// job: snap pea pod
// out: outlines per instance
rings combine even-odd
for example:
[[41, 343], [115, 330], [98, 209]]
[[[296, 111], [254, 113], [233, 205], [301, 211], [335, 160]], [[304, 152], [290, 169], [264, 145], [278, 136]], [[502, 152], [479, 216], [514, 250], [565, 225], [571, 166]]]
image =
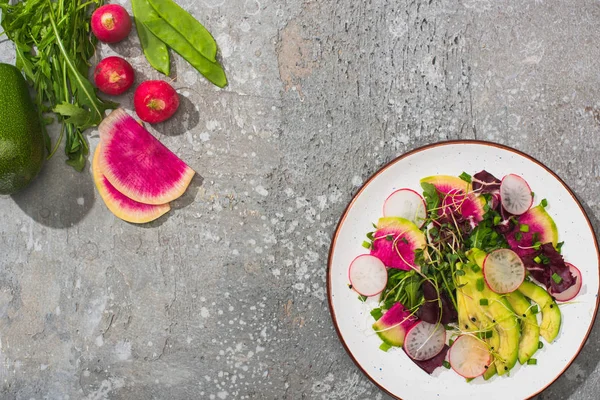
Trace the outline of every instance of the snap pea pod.
[[189, 43], [193, 44], [202, 55], [207, 59], [212, 62], [216, 61], [217, 44], [208, 30], [189, 13], [172, 0], [148, 0], [150, 4], [158, 14], [176, 30], [187, 39]]
[[158, 14], [150, 4], [148, 0], [132, 0], [132, 6], [134, 18], [136, 24], [136, 28], [144, 54], [146, 58], [153, 68], [166, 75], [170, 74], [170, 59], [167, 45], [155, 36], [144, 24], [147, 21], [160, 18]]
[[227, 85], [227, 79], [224, 71], [218, 63], [210, 61], [206, 58], [182, 35], [163, 19], [158, 19], [145, 22], [145, 25], [152, 33], [179, 54], [203, 75], [212, 83], [219, 87], [223, 87]]

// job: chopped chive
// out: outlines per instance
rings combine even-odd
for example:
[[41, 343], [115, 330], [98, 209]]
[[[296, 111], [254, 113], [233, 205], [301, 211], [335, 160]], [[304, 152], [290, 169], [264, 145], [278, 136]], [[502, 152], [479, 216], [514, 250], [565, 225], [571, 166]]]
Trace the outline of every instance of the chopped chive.
[[482, 306], [487, 306], [488, 304], [488, 299], [484, 298], [482, 298], [481, 300], [480, 298], [479, 304]]
[[467, 174], [466, 172], [462, 172], [459, 176], [459, 178], [468, 183], [471, 183], [472, 179], [471, 175]]
[[531, 195], [531, 197], [535, 197], [535, 194], [532, 190]]
[[535, 305], [530, 309], [531, 311], [531, 313], [535, 315], [536, 314], [539, 312], [539, 309], [537, 305]]
[[385, 352], [386, 352], [393, 347], [387, 343], [383, 342], [379, 347], [379, 349]]
[[361, 295], [359, 295], [358, 298], [361, 302], [365, 302], [367, 300], [367, 296]]
[[393, 235], [388, 234], [387, 236], [386, 234], [386, 240], [391, 241], [393, 241]]
[[484, 282], [483, 278], [479, 278], [476, 282], [476, 289], [479, 291], [483, 291], [484, 289], [485, 282]]
[[538, 256], [537, 255], [534, 259], [534, 262], [538, 263], [536, 264], [541, 264], [542, 261], [540, 257]]
[[381, 318], [383, 314], [381, 308], [376, 308], [372, 310], [371, 311], [370, 313], [376, 321], [380, 319]]
[[494, 225], [498, 225], [501, 221], [501, 217], [499, 215], [495, 215], [497, 216], [494, 216], [493, 223]]
[[516, 232], [515, 235], [514, 234], [516, 240], [519, 241], [522, 239], [522, 233], [520, 232]]
[[444, 368], [449, 369], [451, 368], [451, 366], [449, 362], [444, 360], [442, 364]]
[[541, 341], [539, 342], [538, 343], [538, 349], [542, 349], [544, 345], [543, 344]]
[[374, 239], [374, 232], [370, 232], [366, 234], [366, 236], [369, 240], [373, 241]]
[[556, 249], [560, 255], [562, 248], [563, 244], [564, 246], [564, 241], [562, 242], [557, 243]]
[[550, 264], [550, 259], [546, 256], [542, 254], [540, 254], [540, 258], [541, 258], [543, 264]]
[[553, 281], [558, 284], [560, 284], [562, 281], [562, 277], [556, 273], [553, 273], [552, 276]]
[[466, 273], [462, 270], [456, 270], [456, 275], [459, 276], [464, 276], [465, 274]]
[[429, 271], [429, 269], [428, 265], [424, 265], [421, 267], [421, 271], [423, 275], [427, 275]]
[[455, 340], [451, 339], [449, 341], [449, 346], [451, 347], [453, 345], [454, 341]]
[[409, 244], [408, 240], [404, 237], [402, 237], [401, 240], [404, 244]]
[[542, 199], [541, 204], [541, 206], [545, 208], [546, 206], [547, 208], [548, 203], [547, 199], [543, 198], [545, 199]]
[[475, 264], [471, 266], [472, 271], [476, 273], [480, 271], [482, 269], [476, 264]]
[[529, 365], [536, 365], [537, 363], [537, 359], [532, 358], [528, 360], [527, 363]]
[[488, 339], [492, 337], [493, 335], [493, 331], [489, 330], [490, 331], [486, 331], [485, 334], [485, 338]]
[[523, 233], [529, 232], [529, 225], [525, 224], [521, 224], [519, 228], [520, 232], [525, 232]]
[[468, 383], [472, 381], [474, 378], [466, 378], [466, 382]]
[[372, 243], [371, 243], [367, 241], [363, 241], [362, 246], [367, 249], [370, 249], [372, 247]]
[[374, 223], [372, 223], [373, 228], [378, 229], [377, 225]]
[[533, 247], [535, 250], [539, 250], [541, 247], [541, 242], [537, 241], [539, 242], [535, 242], [533, 246]]

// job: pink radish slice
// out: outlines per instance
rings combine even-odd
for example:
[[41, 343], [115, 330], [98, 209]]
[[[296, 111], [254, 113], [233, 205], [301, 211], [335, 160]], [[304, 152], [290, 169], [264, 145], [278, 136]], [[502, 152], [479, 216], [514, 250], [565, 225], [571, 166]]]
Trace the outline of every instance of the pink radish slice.
[[507, 212], [516, 215], [520, 215], [529, 210], [533, 203], [533, 198], [531, 189], [525, 180], [520, 176], [513, 174], [509, 174], [504, 177], [500, 186], [500, 196], [502, 205]]
[[567, 262], [566, 264], [569, 268], [572, 275], [575, 276], [576, 280], [575, 284], [562, 292], [558, 293], [553, 293], [550, 289], [549, 292], [557, 301], [565, 302], [573, 299], [579, 293], [582, 286], [582, 277], [581, 273], [579, 269], [573, 265]]
[[520, 257], [513, 251], [509, 249], [498, 249], [488, 254], [484, 260], [483, 265], [483, 272], [485, 280], [490, 289], [495, 292], [501, 294], [512, 292], [518, 288], [524, 280], [526, 271], [523, 263]]
[[430, 359], [437, 355], [444, 347], [446, 339], [446, 332], [444, 326], [441, 324], [433, 324], [423, 321], [419, 322], [410, 329], [406, 335], [403, 348], [410, 357], [415, 360], [421, 361]]
[[485, 343], [471, 335], [462, 335], [455, 340], [449, 351], [449, 362], [453, 370], [462, 376], [468, 379], [474, 378], [481, 375], [485, 372], [491, 361], [491, 355]]
[[421, 227], [425, 221], [426, 215], [426, 204], [422, 196], [418, 193], [411, 189], [403, 188], [392, 192], [384, 202], [383, 211], [383, 217], [401, 217], [410, 221], [414, 222], [417, 226]]
[[365, 254], [355, 258], [350, 265], [348, 274], [350, 283], [355, 291], [364, 296], [373, 296], [382, 292], [386, 286], [388, 277], [386, 268], [382, 261], [377, 257]]

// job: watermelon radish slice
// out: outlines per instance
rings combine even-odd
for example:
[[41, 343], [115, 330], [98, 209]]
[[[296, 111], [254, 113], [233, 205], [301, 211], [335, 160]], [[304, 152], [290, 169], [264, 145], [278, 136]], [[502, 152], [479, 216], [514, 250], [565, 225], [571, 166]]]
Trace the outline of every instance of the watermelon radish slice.
[[517, 218], [517, 222], [512, 231], [506, 234], [505, 236], [512, 250], [516, 252], [520, 257], [529, 254], [536, 252], [532, 247], [534, 244], [534, 238], [540, 243], [552, 243], [553, 246], [556, 246], [558, 242], [558, 232], [557, 227], [551, 216], [547, 212], [543, 206], [539, 205], [529, 209], [528, 211]]
[[99, 128], [102, 147], [99, 162], [100, 169], [108, 180], [117, 190], [133, 200], [147, 204], [165, 204], [177, 198], [183, 194], [196, 173], [122, 109], [117, 109], [104, 119]]
[[414, 360], [421, 361], [430, 359], [437, 355], [444, 347], [446, 339], [446, 332], [444, 326], [438, 323], [432, 324], [424, 321], [420, 321], [410, 329], [406, 335], [403, 347], [406, 353]]
[[485, 200], [484, 198], [474, 193], [470, 184], [459, 178], [454, 176], [442, 175], [436, 175], [423, 178], [420, 182], [432, 184], [441, 196], [442, 206], [439, 212], [441, 214], [448, 211], [448, 206], [453, 206], [455, 211], [459, 212], [465, 218], [477, 223], [483, 220]]
[[355, 291], [364, 296], [373, 296], [382, 292], [386, 287], [388, 278], [387, 269], [380, 259], [371, 255], [363, 254], [355, 258], [350, 265], [348, 274], [350, 283]]
[[384, 202], [383, 211], [383, 217], [400, 217], [411, 221], [421, 228], [424, 223], [426, 218], [426, 204], [422, 196], [414, 190], [406, 188], [402, 188], [393, 192]]
[[483, 273], [485, 281], [492, 291], [501, 294], [509, 293], [515, 291], [521, 284], [525, 277], [526, 270], [522, 260], [515, 252], [509, 249], [498, 249], [488, 254], [483, 263]]
[[170, 210], [170, 204], [152, 205], [140, 203], [133, 200], [124, 195], [115, 188], [102, 173], [99, 163], [101, 148], [101, 144], [98, 144], [93, 157], [92, 166], [93, 178], [100, 195], [109, 210], [117, 217], [125, 221], [133, 223], [146, 223], [155, 220]]
[[531, 189], [525, 180], [520, 176], [513, 174], [509, 174], [504, 177], [500, 186], [500, 196], [502, 205], [506, 211], [517, 216], [523, 214], [529, 210], [533, 203], [533, 198]]
[[411, 313], [399, 302], [397, 302], [378, 320], [372, 325], [373, 328], [380, 338], [386, 343], [391, 346], [399, 347], [403, 345], [406, 333], [417, 322], [417, 318], [411, 315]]
[[562, 292], [558, 293], [554, 293], [550, 287], [549, 291], [550, 295], [554, 297], [556, 301], [564, 302], [569, 301], [576, 297], [580, 291], [582, 284], [582, 275], [579, 269], [572, 264], [567, 262], [566, 264], [569, 268], [570, 273], [575, 277], [575, 284]]
[[385, 217], [378, 220], [376, 233], [375, 231], [370, 254], [380, 259], [387, 267], [405, 270], [417, 269], [420, 267], [415, 264], [415, 251], [425, 247], [426, 243], [425, 236], [414, 223], [406, 219], [398, 217]]
[[471, 335], [465, 334], [457, 338], [449, 350], [449, 362], [453, 370], [465, 378], [470, 379], [477, 377], [483, 374], [491, 363], [491, 355], [485, 343]]

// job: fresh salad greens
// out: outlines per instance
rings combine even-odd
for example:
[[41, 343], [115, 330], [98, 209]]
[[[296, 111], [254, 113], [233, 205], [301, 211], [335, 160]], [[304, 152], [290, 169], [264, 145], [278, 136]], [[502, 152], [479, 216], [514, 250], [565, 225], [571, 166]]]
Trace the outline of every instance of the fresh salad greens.
[[429, 374], [439, 366], [449, 367], [468, 380], [481, 376], [486, 380], [495, 375], [506, 375], [517, 363], [535, 366], [534, 352], [543, 347], [540, 336], [550, 344], [557, 337], [561, 324], [561, 314], [557, 301], [569, 301], [577, 295], [582, 285], [580, 271], [562, 258], [557, 226], [546, 210], [549, 202], [544, 198], [534, 207], [534, 194], [525, 180], [518, 175], [508, 174], [501, 181], [485, 170], [472, 175], [464, 172], [458, 176], [440, 175], [421, 179], [422, 195], [408, 188], [397, 190], [385, 200], [383, 214], [363, 244], [371, 253], [357, 257], [349, 267], [350, 287], [359, 294], [362, 301], [370, 297], [378, 298], [378, 305], [370, 311], [375, 321], [372, 327], [383, 341], [382, 350], [386, 351], [393, 347], [401, 347], [412, 360]]
[[53, 147], [46, 131], [46, 149], [52, 157], [65, 137], [65, 153], [68, 158], [67, 163], [79, 171], [83, 170], [89, 149], [83, 133], [86, 129], [98, 125], [102, 120], [106, 110], [116, 108], [117, 104], [100, 99], [88, 78], [89, 60], [95, 52], [96, 39], [90, 32], [90, 15], [95, 9], [103, 4], [103, 0], [23, 0], [13, 4], [8, 0], [0, 0], [0, 8], [2, 12], [1, 24], [5, 34], [16, 46], [16, 67], [23, 71], [29, 83], [35, 90], [35, 102], [45, 127], [53, 121], [47, 114], [53, 112], [62, 126], [59, 138]]

